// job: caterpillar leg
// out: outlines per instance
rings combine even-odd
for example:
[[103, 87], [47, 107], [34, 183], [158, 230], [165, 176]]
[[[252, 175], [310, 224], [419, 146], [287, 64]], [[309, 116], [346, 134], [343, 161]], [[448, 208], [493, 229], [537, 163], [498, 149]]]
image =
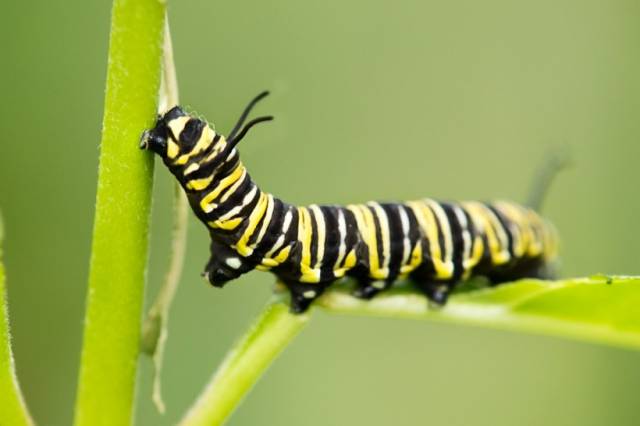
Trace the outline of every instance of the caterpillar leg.
[[328, 286], [328, 284], [322, 283], [316, 283], [310, 284], [294, 282], [285, 282], [286, 287], [289, 289], [291, 296], [291, 303], [290, 308], [291, 312], [297, 314], [305, 312], [308, 309], [312, 302], [320, 296]]
[[438, 306], [442, 306], [445, 305], [452, 290], [453, 290], [453, 286], [451, 283], [441, 282], [417, 282], [416, 284], [423, 292], [431, 302]]
[[364, 279], [359, 279], [357, 288], [352, 293], [355, 297], [368, 300], [371, 299], [380, 292], [390, 287], [393, 281], [385, 280], [380, 280], [376, 281], [366, 278]]
[[489, 273], [487, 276], [492, 285], [497, 285], [525, 278], [548, 280], [555, 277], [555, 269], [553, 264], [548, 264], [538, 259], [531, 259], [531, 260], [522, 262], [522, 263], [515, 267], [507, 270], [500, 270]]

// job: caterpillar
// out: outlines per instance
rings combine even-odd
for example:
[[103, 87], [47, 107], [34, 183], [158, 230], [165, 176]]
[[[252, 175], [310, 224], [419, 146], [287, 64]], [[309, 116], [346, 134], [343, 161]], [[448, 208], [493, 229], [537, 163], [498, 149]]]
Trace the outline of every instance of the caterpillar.
[[273, 272], [291, 293], [291, 312], [302, 313], [335, 281], [349, 275], [357, 281], [355, 296], [368, 299], [389, 288], [400, 278], [408, 277], [434, 304], [443, 305], [456, 285], [472, 276], [485, 276], [494, 284], [526, 277], [549, 278], [557, 255], [557, 237], [554, 227], [532, 208], [506, 201], [486, 202], [445, 202], [427, 199], [396, 203], [373, 202], [343, 206], [331, 205], [314, 205], [299, 207], [285, 202], [262, 190], [253, 182], [241, 160], [236, 146], [254, 125], [274, 119], [267, 115], [245, 122], [252, 108], [269, 93], [264, 91], [250, 102], [227, 137], [215, 131], [205, 121], [188, 114], [177, 105], [158, 118], [155, 127], [143, 133], [140, 147], [158, 154], [185, 191], [193, 211], [209, 230], [211, 256], [202, 275], [216, 288], [254, 269]]

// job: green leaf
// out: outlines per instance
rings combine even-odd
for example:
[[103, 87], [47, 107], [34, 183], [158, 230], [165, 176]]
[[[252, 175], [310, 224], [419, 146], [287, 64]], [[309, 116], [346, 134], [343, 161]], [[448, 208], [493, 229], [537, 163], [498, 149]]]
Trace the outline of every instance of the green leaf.
[[338, 313], [420, 319], [451, 322], [552, 335], [593, 342], [640, 349], [640, 277], [617, 277], [595, 276], [590, 278], [579, 278], [554, 281], [527, 280], [471, 291], [463, 291], [453, 295], [445, 307], [435, 307], [425, 302], [424, 296], [415, 292], [407, 285], [398, 287], [370, 301], [363, 301], [350, 296], [346, 287], [329, 292], [318, 301], [318, 305], [329, 311]]
[[152, 154], [138, 150], [140, 136], [143, 130], [151, 126], [156, 115], [161, 67], [161, 52], [165, 7], [165, 3], [157, 0], [113, 0], [105, 106], [101, 147], [97, 196], [82, 354], [75, 418], [75, 425], [105, 425], [114, 426], [131, 424], [135, 391], [135, 381], [140, 342], [141, 316], [148, 249], [148, 231], [152, 184], [153, 163]]
[[5, 273], [2, 257], [3, 225], [0, 216], [0, 396], [0, 425], [11, 425], [20, 426], [33, 424], [23, 399], [16, 376], [10, 340], [8, 310], [6, 302]]

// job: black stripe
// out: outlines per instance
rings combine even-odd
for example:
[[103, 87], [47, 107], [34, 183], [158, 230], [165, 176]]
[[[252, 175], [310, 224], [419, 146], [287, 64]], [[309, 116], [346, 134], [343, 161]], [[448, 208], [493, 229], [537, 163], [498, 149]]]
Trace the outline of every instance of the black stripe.
[[[464, 215], [466, 219], [467, 223], [467, 230], [469, 234], [470, 240], [469, 255], [471, 259], [474, 254], [476, 246], [476, 236], [478, 236], [478, 232], [472, 219], [471, 216], [462, 205], [458, 205], [458, 206]], [[477, 268], [477, 264], [474, 268]], [[482, 255], [480, 259], [482, 259]]]
[[187, 153], [191, 151], [199, 139], [206, 125], [206, 123], [196, 118], [190, 118], [186, 123], [179, 135], [179, 144], [181, 153]]
[[[404, 249], [404, 240], [401, 220], [397, 209], [403, 207], [393, 203], [380, 204], [386, 213], [389, 226], [390, 248], [389, 273], [388, 282], [393, 280], [398, 276], [401, 265]], [[411, 252], [411, 247], [409, 249]]]
[[[200, 179], [205, 178], [213, 174], [217, 166], [215, 163], [215, 158], [209, 162], [205, 162], [205, 160], [209, 155], [213, 149], [217, 140], [221, 137], [216, 133], [208, 148], [193, 156], [187, 164], [178, 167], [173, 170], [174, 173], [179, 180], [186, 182], [193, 179]], [[238, 164], [239, 160], [237, 160], [231, 164], [227, 168], [226, 164], [224, 170], [218, 170], [217, 173], [216, 180], [222, 179], [224, 177]], [[189, 173], [185, 178], [184, 171], [189, 165], [197, 162], [199, 169]]]
[[319, 206], [324, 218], [325, 228], [325, 237], [324, 254], [321, 269], [321, 276], [320, 280], [323, 282], [330, 281], [335, 278], [334, 268], [339, 252], [340, 238], [338, 216], [338, 209], [334, 206]]
[[[277, 240], [280, 236], [284, 219], [284, 204], [278, 199], [274, 197], [273, 202], [274, 206], [271, 218], [264, 235], [263, 239], [258, 244], [254, 252], [261, 260], [267, 252], [270, 251]], [[250, 239], [252, 244], [257, 238], [257, 233], [255, 233]]]
[[[248, 175], [247, 175], [236, 191], [225, 200], [222, 204], [218, 205], [216, 209], [209, 213], [207, 215], [208, 220], [215, 220], [221, 216], [222, 216], [235, 207], [241, 204], [246, 195], [252, 190], [254, 185]], [[220, 194], [216, 199], [217, 200], [221, 199], [228, 189], [228, 188]]]
[[461, 277], [464, 271], [462, 264], [464, 247], [463, 233], [463, 229], [451, 204], [442, 202], [440, 204], [448, 218], [452, 242], [452, 249], [453, 251], [452, 258], [454, 265], [454, 269], [452, 281], [458, 281]]
[[410, 232], [411, 248], [413, 249], [416, 243], [421, 243], [422, 259], [420, 265], [409, 275], [418, 281], [431, 280], [435, 274], [435, 267], [432, 258], [429, 241], [428, 237], [421, 227], [417, 219], [413, 209], [408, 206], [404, 205], [410, 224]]
[[311, 221], [311, 232], [310, 255], [310, 263], [309, 267], [313, 269], [317, 261], [318, 234], [318, 225], [315, 216], [314, 210], [308, 207], [305, 208], [308, 213]]
[[[432, 213], [436, 226], [438, 233], [438, 243], [440, 247], [440, 250], [441, 258], [444, 259], [446, 253], [446, 249], [444, 241], [444, 235], [442, 225], [438, 217], [435, 212], [429, 205], [425, 203], [425, 205]], [[439, 204], [441, 203], [435, 202]]]
[[357, 221], [354, 213], [346, 207], [337, 207], [343, 210], [342, 211], [345, 219], [346, 228], [345, 247], [346, 245], [345, 257], [343, 260], [343, 265], [348, 254], [355, 249], [357, 258], [357, 265], [369, 271], [369, 266], [368, 247], [364, 242], [357, 225]]

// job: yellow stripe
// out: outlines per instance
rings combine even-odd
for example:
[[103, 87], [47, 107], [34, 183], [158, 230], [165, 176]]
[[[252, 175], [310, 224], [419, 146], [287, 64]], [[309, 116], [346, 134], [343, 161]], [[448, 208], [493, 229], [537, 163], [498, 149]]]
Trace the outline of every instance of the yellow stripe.
[[317, 242], [316, 261], [315, 268], [317, 269], [321, 267], [324, 255], [325, 241], [326, 228], [325, 224], [324, 217], [320, 208], [316, 205], [312, 205], [309, 207], [313, 212], [316, 220], [317, 228]]
[[522, 211], [512, 203], [499, 201], [494, 203], [494, 207], [500, 211], [505, 216], [506, 216], [510, 224], [510, 229], [513, 240], [513, 249], [515, 257], [522, 257], [525, 253], [529, 243], [530, 237], [530, 233], [523, 217]]
[[179, 147], [173, 140], [169, 138], [167, 141], [167, 156], [172, 159], [178, 155], [179, 151]]
[[175, 138], [179, 138], [180, 133], [182, 132], [186, 124], [191, 118], [190, 116], [182, 116], [174, 118], [166, 125], [170, 128], [172, 134]]
[[221, 135], [210, 154], [205, 158], [204, 162], [209, 162], [211, 161], [226, 148], [227, 144], [225, 137]]
[[200, 207], [205, 213], [209, 213], [217, 206], [211, 202], [225, 189], [235, 182], [239, 185], [242, 179], [246, 173], [246, 169], [240, 162], [238, 165], [230, 175], [222, 179], [213, 190], [206, 195], [200, 202]]
[[235, 247], [239, 254], [243, 256], [250, 256], [253, 252], [253, 248], [247, 246], [247, 242], [253, 234], [260, 220], [264, 216], [267, 206], [268, 197], [264, 192], [260, 192], [258, 203], [253, 209], [248, 219], [248, 223], [247, 227], [238, 241], [235, 245]]
[[188, 189], [191, 189], [197, 191], [206, 189], [212, 181], [213, 179], [213, 175], [207, 176], [209, 177], [199, 179], [195, 179], [188, 181], [187, 186]]
[[234, 229], [242, 222], [243, 218], [236, 218], [231, 220], [217, 221], [219, 220], [208, 222], [208, 225], [214, 228], [222, 229], [226, 230], [230, 230]]
[[534, 257], [538, 256], [543, 253], [544, 247], [544, 225], [539, 215], [532, 210], [527, 210], [527, 220], [529, 224], [532, 234], [532, 241], [529, 248], [528, 253], [529, 256]]
[[302, 244], [302, 256], [299, 267], [301, 272], [300, 282], [319, 282], [319, 275], [316, 270], [312, 269], [310, 266], [310, 261], [311, 255], [310, 251], [311, 247], [312, 231], [310, 215], [308, 209], [304, 207], [298, 207], [299, 218], [298, 239]]
[[438, 219], [438, 222], [442, 228], [441, 232], [443, 236], [445, 251], [443, 258], [445, 268], [451, 271], [451, 275], [453, 274], [454, 266], [452, 259], [453, 255], [453, 249], [452, 234], [448, 217], [442, 206], [436, 202], [430, 199], [426, 199], [425, 201], [430, 209], [434, 212]]
[[452, 276], [453, 271], [447, 268], [442, 258], [438, 232], [439, 232], [436, 221], [432, 211], [426, 206], [424, 202], [418, 201], [412, 201], [407, 203], [407, 206], [411, 208], [420, 226], [427, 238], [429, 245], [431, 260], [435, 269], [437, 278], [446, 279]]
[[[360, 234], [363, 239], [362, 243], [364, 243], [369, 249], [370, 256], [369, 261], [369, 267], [370, 273], [373, 268], [371, 254], [371, 233], [367, 223], [365, 219], [360, 205], [348, 205], [347, 208], [349, 210], [353, 213], [356, 220], [357, 227]], [[377, 253], [375, 256], [377, 257]]]
[[370, 271], [370, 276], [375, 279], [385, 279], [388, 275], [388, 269], [381, 268], [380, 265], [377, 244], [376, 229], [373, 214], [370, 209], [365, 206], [359, 205], [360, 208], [363, 214], [364, 219], [369, 236], [369, 249]]
[[352, 249], [346, 257], [345, 260], [343, 267], [347, 269], [350, 269], [355, 266], [357, 262], [357, 258], [356, 253], [354, 249]]
[[349, 270], [355, 266], [357, 262], [357, 257], [353, 248], [345, 258], [344, 263], [341, 267], [334, 269], [334, 276], [337, 278], [342, 278], [346, 273]]
[[283, 263], [288, 257], [290, 253], [291, 247], [290, 245], [282, 249], [278, 254], [278, 255], [274, 257], [274, 260], [279, 264]]
[[218, 219], [219, 220], [226, 220], [235, 216], [244, 208], [252, 202], [256, 198], [256, 194], [259, 198], [262, 193], [257, 186], [253, 185], [251, 189], [245, 195], [241, 203], [237, 204]]
[[262, 223], [261, 228], [257, 237], [255, 241], [250, 247], [254, 250], [263, 238], [270, 223], [274, 208], [274, 203], [272, 194], [267, 194], [267, 207], [266, 214]]
[[242, 171], [240, 176], [230, 188], [225, 193], [220, 199], [219, 203], [224, 203], [229, 197], [233, 195], [242, 184], [247, 173], [247, 171], [245, 167], [240, 163], [240, 167], [242, 168]]
[[505, 263], [510, 260], [511, 256], [508, 250], [508, 237], [505, 229], [499, 219], [493, 211], [483, 204], [480, 205], [486, 213], [487, 217], [495, 230], [500, 243], [502, 248], [500, 252], [498, 260], [499, 264]]
[[205, 125], [202, 132], [200, 137], [190, 152], [184, 154], [177, 159], [174, 164], [178, 165], [182, 165], [187, 163], [190, 159], [202, 152], [206, 150], [213, 142], [213, 138], [215, 137], [215, 132]]
[[418, 240], [413, 250], [412, 251], [410, 261], [408, 265], [403, 265], [400, 269], [400, 275], [404, 275], [408, 274], [417, 268], [422, 262], [422, 245], [420, 240]]
[[492, 263], [495, 265], [503, 264], [509, 260], [509, 254], [501, 246], [493, 226], [492, 226], [490, 217], [485, 206], [478, 202], [462, 202], [464, 207], [471, 217], [478, 231], [486, 236], [489, 247]]

